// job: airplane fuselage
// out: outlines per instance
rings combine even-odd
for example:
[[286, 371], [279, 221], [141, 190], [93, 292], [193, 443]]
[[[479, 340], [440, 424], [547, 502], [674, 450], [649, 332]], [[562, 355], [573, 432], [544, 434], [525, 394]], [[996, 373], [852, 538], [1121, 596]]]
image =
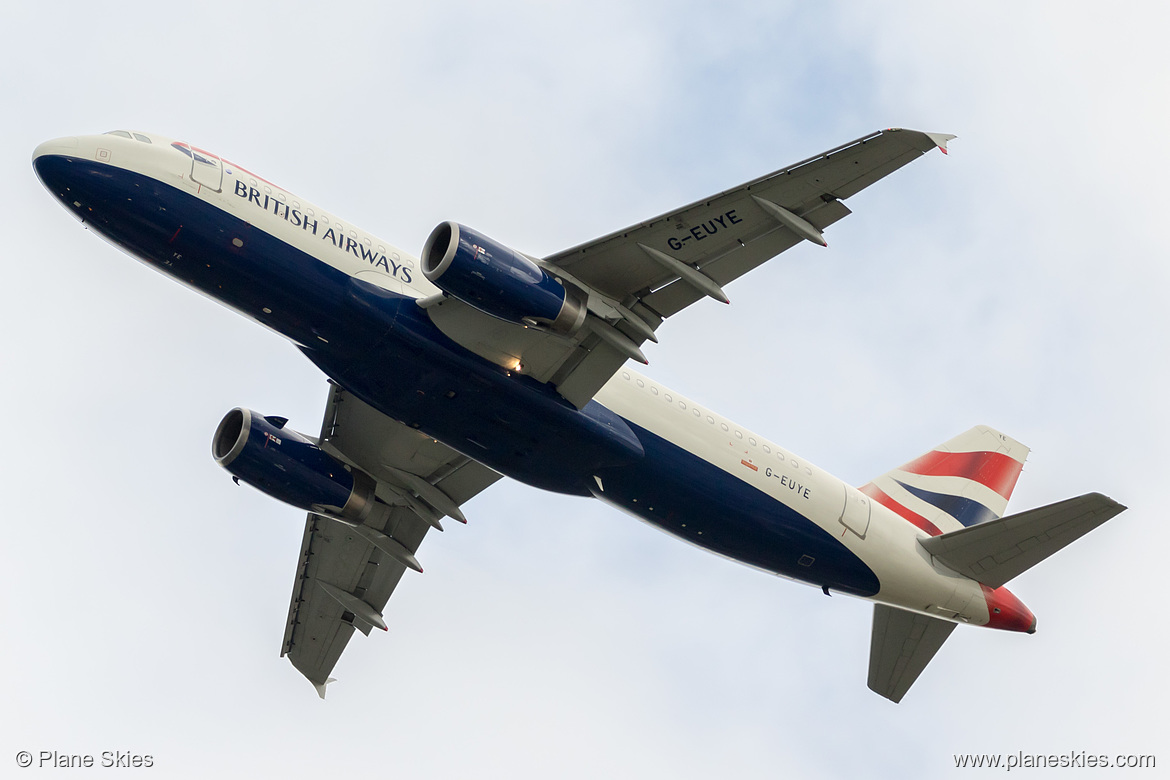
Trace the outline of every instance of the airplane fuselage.
[[[236, 165], [197, 148], [152, 135], [148, 139], [105, 135], [53, 140], [39, 147], [33, 161], [43, 183], [87, 226], [142, 261], [286, 337], [333, 380], [376, 409], [504, 475], [546, 490], [600, 499], [692, 544], [774, 574], [943, 619], [1022, 631], [1032, 628], [1035, 619], [1003, 588], [993, 591], [934, 562], [916, 541], [928, 534], [900, 515], [782, 447], [630, 369], [621, 368], [586, 407], [578, 410], [547, 384], [479, 357], [445, 336], [416, 301], [440, 292], [423, 276], [418, 259]], [[846, 514], [851, 501], [869, 513], [864, 528], [851, 527]]]

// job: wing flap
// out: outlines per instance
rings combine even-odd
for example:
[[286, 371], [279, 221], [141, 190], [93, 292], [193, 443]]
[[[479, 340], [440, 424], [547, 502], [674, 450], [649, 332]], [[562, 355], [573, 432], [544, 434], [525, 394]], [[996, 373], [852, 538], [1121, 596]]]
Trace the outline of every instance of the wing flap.
[[875, 604], [872, 628], [868, 688], [898, 704], [956, 627], [955, 623], [910, 612], [881, 604]]

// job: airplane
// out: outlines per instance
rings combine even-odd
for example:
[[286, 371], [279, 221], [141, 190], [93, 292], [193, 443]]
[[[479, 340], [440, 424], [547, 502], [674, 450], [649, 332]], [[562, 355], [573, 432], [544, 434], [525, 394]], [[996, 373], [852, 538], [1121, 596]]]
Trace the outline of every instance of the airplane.
[[35, 148], [32, 165], [41, 182], [84, 226], [142, 262], [282, 335], [327, 375], [329, 394], [318, 436], [296, 433], [285, 418], [236, 407], [225, 415], [213, 435], [212, 455], [234, 478], [307, 513], [281, 651], [322, 697], [353, 631], [388, 630], [382, 611], [406, 569], [422, 572], [417, 553], [424, 536], [447, 518], [467, 522], [460, 506], [504, 476], [557, 493], [597, 498], [693, 545], [775, 575], [874, 602], [868, 687], [894, 702], [899, 702], [959, 623], [1032, 634], [1037, 619], [1004, 584], [1126, 508], [1096, 492], [1008, 516], [1005, 511], [1029, 449], [994, 429], [979, 425], [860, 487], [849, 485], [785, 448], [635, 370], [664, 320], [705, 299], [728, 303], [723, 286], [799, 243], [827, 246], [823, 231], [852, 212], [843, 201], [955, 136], [888, 128], [659, 216], [541, 259], [513, 249], [452, 220], [435, 227], [417, 258], [213, 152], [157, 134], [123, 130], [51, 140]]

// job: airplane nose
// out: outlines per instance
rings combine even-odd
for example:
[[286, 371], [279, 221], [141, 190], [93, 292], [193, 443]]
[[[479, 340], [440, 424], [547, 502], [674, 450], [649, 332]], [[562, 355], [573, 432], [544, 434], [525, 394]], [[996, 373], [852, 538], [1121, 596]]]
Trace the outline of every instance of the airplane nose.
[[75, 152], [79, 145], [79, 141], [77, 137], [63, 137], [47, 141], [37, 146], [33, 153], [32, 159], [34, 163], [41, 157], [52, 155], [68, 155]]
[[35, 173], [42, 183], [51, 191], [59, 197], [63, 197], [63, 181], [60, 176], [67, 165], [65, 158], [78, 156], [80, 144], [78, 137], [63, 137], [47, 141], [37, 146], [33, 153], [32, 162]]

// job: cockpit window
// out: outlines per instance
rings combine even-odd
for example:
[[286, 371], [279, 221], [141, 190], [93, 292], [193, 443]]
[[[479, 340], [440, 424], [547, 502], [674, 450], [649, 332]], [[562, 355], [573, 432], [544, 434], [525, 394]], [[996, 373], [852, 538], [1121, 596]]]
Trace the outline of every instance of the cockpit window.
[[148, 136], [140, 133], [133, 133], [123, 130], [116, 130], [114, 131], [110, 131], [104, 134], [126, 138], [149, 144], [153, 143]]

